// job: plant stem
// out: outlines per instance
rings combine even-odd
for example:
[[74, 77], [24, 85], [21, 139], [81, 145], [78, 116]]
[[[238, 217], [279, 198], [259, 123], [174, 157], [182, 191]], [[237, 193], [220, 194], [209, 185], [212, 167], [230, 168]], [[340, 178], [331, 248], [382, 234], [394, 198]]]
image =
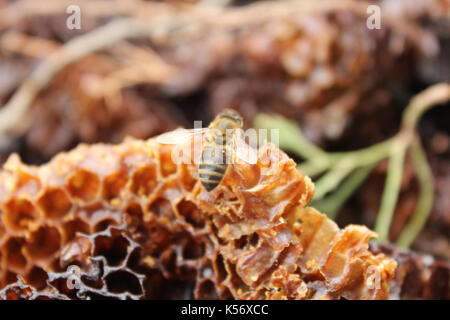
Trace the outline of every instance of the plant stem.
[[396, 242], [397, 245], [401, 247], [409, 247], [422, 229], [426, 222], [432, 208], [434, 193], [433, 177], [431, 170], [427, 161], [426, 156], [418, 137], [416, 137], [411, 147], [411, 154], [420, 187], [417, 206], [410, 220], [402, 231]]
[[309, 141], [303, 134], [296, 122], [287, 119], [281, 116], [259, 114], [254, 117], [254, 126], [257, 128], [264, 128], [270, 130], [279, 130], [279, 147], [292, 152], [301, 157], [308, 160], [315, 160], [318, 158], [327, 159], [327, 153]]
[[378, 162], [383, 159], [388, 157], [393, 144], [398, 140], [402, 138], [399, 134], [382, 142], [373, 145], [363, 149], [352, 151], [342, 152], [338, 152], [328, 153], [331, 158], [330, 162], [334, 163], [340, 160], [345, 158], [356, 167], [360, 167], [370, 165]]
[[333, 168], [324, 175], [315, 183], [316, 189], [313, 200], [319, 200], [323, 198], [328, 192], [336, 188], [339, 184], [353, 169], [353, 165], [349, 163], [345, 159], [340, 162]]
[[[364, 180], [376, 164], [385, 158], [389, 158], [389, 166], [375, 227], [381, 242], [388, 241], [389, 230], [400, 190], [405, 154], [410, 147], [416, 172], [420, 185], [420, 192], [417, 207], [410, 221], [400, 235], [397, 241], [397, 245], [406, 247], [410, 245], [423, 227], [432, 208], [433, 196], [433, 178], [423, 150], [415, 132], [417, 124], [424, 112], [438, 104], [446, 102], [450, 99], [450, 84], [440, 83], [430, 87], [413, 97], [403, 113], [401, 129], [396, 135], [384, 141], [360, 150], [343, 152], [325, 152], [307, 140], [296, 123], [279, 116], [258, 115], [255, 121], [255, 127], [280, 130], [280, 147], [291, 152], [307, 160], [297, 166], [305, 174], [312, 177], [325, 174], [316, 181], [316, 190], [313, 204], [334, 219], [340, 207]], [[337, 188], [334, 194], [324, 198], [326, 194]], [[344, 180], [340, 188], [337, 187]]]
[[318, 209], [320, 211], [326, 213], [329, 218], [334, 219], [342, 206], [348, 199], [365, 180], [376, 165], [372, 165], [359, 168], [352, 172], [347, 179], [344, 180], [344, 181], [335, 193], [322, 200], [312, 202], [311, 205]]
[[438, 104], [444, 103], [449, 100], [450, 96], [450, 84], [446, 83], [440, 83], [430, 87], [413, 97], [405, 110], [402, 121], [402, 128], [409, 130], [414, 130], [419, 120], [423, 113]]
[[389, 231], [394, 211], [397, 201], [400, 189], [405, 154], [407, 146], [403, 144], [397, 143], [393, 145], [392, 152], [389, 158], [389, 165], [385, 184], [382, 196], [380, 207], [375, 225], [375, 230], [379, 235], [379, 242], [387, 242], [389, 237]]
[[308, 161], [297, 165], [297, 168], [301, 170], [305, 176], [306, 175], [312, 177], [316, 176], [322, 173], [328, 169], [329, 165], [328, 161], [323, 161], [317, 160], [319, 161]]

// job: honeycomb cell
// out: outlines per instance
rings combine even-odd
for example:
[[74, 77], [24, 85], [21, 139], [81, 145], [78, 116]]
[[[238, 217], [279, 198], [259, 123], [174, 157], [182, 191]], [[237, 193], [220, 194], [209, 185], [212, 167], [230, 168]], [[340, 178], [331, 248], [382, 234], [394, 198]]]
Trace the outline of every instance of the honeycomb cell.
[[78, 233], [89, 234], [90, 229], [88, 224], [80, 219], [75, 219], [64, 223], [62, 227], [63, 231], [62, 235], [63, 243], [66, 244], [75, 238], [76, 234]]
[[112, 219], [106, 218], [97, 221], [94, 226], [94, 232], [100, 232], [105, 230], [110, 226], [112, 226], [117, 225], [116, 221]]
[[184, 164], [181, 164], [179, 168], [179, 179], [183, 186], [185, 190], [189, 191], [193, 191], [192, 190], [197, 182], [197, 179], [194, 178], [194, 175], [192, 167], [190, 167]]
[[197, 270], [192, 266], [186, 264], [184, 265], [178, 266], [176, 271], [180, 280], [189, 281], [195, 281], [196, 279], [197, 274]]
[[104, 281], [103, 283], [102, 279], [93, 279], [87, 276], [83, 275], [81, 277], [83, 284], [91, 288], [100, 289], [104, 286]]
[[110, 274], [106, 277], [106, 283], [108, 290], [113, 293], [121, 293], [128, 292], [135, 295], [139, 295], [142, 294], [142, 290], [141, 285], [138, 278], [130, 272], [122, 271], [118, 271]]
[[258, 247], [259, 237], [257, 233], [253, 233], [252, 235], [245, 235], [240, 238], [235, 240], [234, 243], [235, 248], [238, 249], [243, 249], [249, 246]]
[[100, 236], [96, 237], [95, 242], [94, 256], [104, 256], [110, 266], [117, 266], [121, 264], [127, 256], [130, 242], [125, 238], [119, 235], [112, 237], [104, 236]]
[[15, 273], [11, 271], [7, 270], [3, 278], [3, 285], [7, 285], [16, 282], [18, 278], [18, 275]]
[[162, 218], [173, 219], [174, 215], [171, 204], [168, 200], [163, 198], [159, 198], [149, 205], [149, 207], [148, 211], [152, 213], [155, 217]]
[[170, 249], [168, 249], [163, 252], [159, 258], [159, 260], [164, 272], [168, 274], [175, 274], [177, 258], [176, 252]]
[[187, 260], [193, 259], [197, 259], [201, 258], [204, 254], [205, 249], [204, 248], [204, 243], [193, 240], [195, 239], [190, 239], [191, 238], [187, 235], [184, 239], [188, 239], [185, 243], [184, 245], [183, 252], [183, 258]]
[[132, 178], [131, 191], [136, 194], [142, 196], [146, 196], [150, 195], [157, 184], [157, 176], [156, 169], [155, 165], [147, 165], [137, 169]]
[[177, 172], [177, 166], [172, 160], [171, 150], [170, 146], [166, 145], [161, 145], [160, 149], [160, 153], [159, 160], [161, 173], [163, 177], [166, 177]]
[[219, 297], [217, 293], [215, 283], [210, 280], [204, 280], [199, 284], [197, 289], [196, 292], [196, 297], [197, 299], [208, 300], [215, 300], [219, 299]]
[[226, 288], [223, 288], [221, 293], [220, 294], [220, 299], [223, 300], [233, 300], [234, 298], [232, 294], [229, 289], [230, 288], [224, 287]]
[[148, 255], [159, 255], [163, 253], [166, 249], [168, 245], [172, 240], [172, 236], [169, 230], [158, 224], [153, 224], [147, 227], [147, 232], [146, 237], [147, 243], [146, 247]]
[[138, 270], [142, 259], [142, 247], [138, 247], [131, 251], [131, 252], [128, 257], [127, 263], [126, 267], [132, 270]]
[[40, 180], [36, 177], [24, 171], [20, 171], [17, 177], [16, 185], [16, 189], [25, 189], [31, 192], [36, 192], [40, 189], [41, 185], [41, 184]]
[[120, 198], [120, 193], [125, 187], [128, 181], [128, 175], [124, 172], [120, 171], [109, 175], [104, 179], [103, 184], [103, 198], [108, 201], [110, 201], [117, 198]]
[[135, 231], [142, 225], [143, 217], [143, 212], [142, 208], [140, 204], [136, 202], [131, 202], [126, 206], [125, 211], [127, 223], [130, 229], [130, 231]]
[[7, 202], [4, 206], [4, 213], [2, 217], [4, 223], [6, 227], [14, 231], [24, 231], [28, 230], [31, 223], [35, 222], [38, 218], [38, 214], [33, 204], [29, 200], [21, 198], [13, 198]]
[[185, 218], [186, 222], [190, 223], [193, 226], [200, 229], [204, 227], [205, 218], [200, 209], [191, 201], [183, 199], [178, 203], [176, 207], [178, 211], [179, 214]]
[[61, 237], [57, 229], [53, 227], [47, 226], [41, 226], [38, 230], [32, 232], [30, 238], [29, 238], [25, 247], [26, 252], [32, 259], [37, 260], [47, 260], [51, 258], [53, 254], [59, 250], [61, 243]]
[[100, 185], [100, 181], [99, 177], [95, 174], [87, 170], [79, 170], [72, 174], [69, 178], [67, 184], [67, 188], [71, 196], [79, 200], [87, 202], [94, 200], [97, 197]]
[[221, 254], [217, 254], [217, 256], [215, 260], [215, 272], [218, 282], [223, 282], [225, 279], [227, 275], [227, 272], [225, 268], [224, 261], [224, 260]]
[[28, 283], [38, 290], [41, 290], [45, 288], [47, 284], [46, 281], [47, 283], [48, 276], [46, 271], [39, 267], [35, 266], [29, 271], [25, 277], [26, 282]]
[[25, 244], [25, 238], [12, 237], [7, 240], [4, 244], [2, 248], [3, 255], [6, 260], [6, 266], [10, 271], [14, 272], [19, 273], [23, 272], [27, 265], [27, 261], [25, 257], [22, 252], [22, 250]]
[[43, 210], [45, 216], [52, 219], [58, 219], [63, 217], [69, 212], [72, 207], [71, 201], [63, 190], [58, 188], [52, 188], [45, 191], [43, 195], [39, 198], [38, 203], [39, 207]]

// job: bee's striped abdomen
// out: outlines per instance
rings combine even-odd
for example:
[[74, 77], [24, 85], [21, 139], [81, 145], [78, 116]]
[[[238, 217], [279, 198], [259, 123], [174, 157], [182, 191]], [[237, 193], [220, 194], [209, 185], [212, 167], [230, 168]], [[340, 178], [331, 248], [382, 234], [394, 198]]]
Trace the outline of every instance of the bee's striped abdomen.
[[226, 109], [213, 120], [209, 126], [209, 128], [213, 131], [205, 135], [204, 140], [201, 159], [198, 170], [199, 175], [199, 179], [204, 188], [208, 191], [210, 191], [217, 187], [224, 177], [230, 158], [231, 154], [226, 142], [228, 129], [234, 130], [242, 127], [242, 118], [234, 110]]
[[217, 164], [207, 163], [203, 163], [199, 165], [199, 177], [202, 184], [208, 192], [212, 190], [222, 181], [224, 175], [227, 168], [227, 164]]
[[212, 190], [221, 182], [225, 173], [227, 167], [226, 163], [224, 141], [223, 137], [219, 137], [218, 139], [214, 139], [208, 144], [204, 148], [202, 154], [202, 160], [199, 166], [199, 177], [202, 184], [208, 192]]

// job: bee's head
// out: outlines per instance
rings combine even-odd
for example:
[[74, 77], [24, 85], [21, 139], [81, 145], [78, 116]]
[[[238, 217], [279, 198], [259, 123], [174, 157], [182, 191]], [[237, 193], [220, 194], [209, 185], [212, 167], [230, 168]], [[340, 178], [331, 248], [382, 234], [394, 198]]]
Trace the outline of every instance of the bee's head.
[[218, 114], [216, 118], [219, 122], [222, 129], [237, 129], [242, 127], [243, 123], [243, 122], [242, 118], [238, 112], [232, 109], [225, 109], [225, 110]]

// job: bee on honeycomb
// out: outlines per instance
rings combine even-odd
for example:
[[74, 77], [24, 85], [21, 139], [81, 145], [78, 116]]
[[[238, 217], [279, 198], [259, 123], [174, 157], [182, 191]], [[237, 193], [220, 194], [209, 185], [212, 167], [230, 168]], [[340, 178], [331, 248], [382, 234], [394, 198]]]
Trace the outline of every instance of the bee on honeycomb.
[[[117, 145], [101, 144], [81, 145], [69, 152], [59, 154], [42, 166], [24, 165], [15, 154], [10, 157], [0, 174], [0, 297], [13, 296], [25, 299], [43, 295], [54, 298], [85, 299], [105, 298], [118, 299], [189, 298], [208, 299], [385, 299], [389, 297], [388, 283], [393, 277], [397, 262], [380, 253], [375, 255], [368, 250], [369, 239], [377, 236], [364, 226], [350, 225], [341, 229], [323, 214], [306, 205], [312, 199], [314, 184], [298, 170], [294, 161], [269, 142], [258, 149], [256, 163], [238, 163], [229, 167], [219, 185], [210, 193], [201, 185], [196, 164], [174, 163], [171, 156], [174, 145], [160, 144], [157, 139], [141, 140], [129, 138]], [[193, 140], [186, 140], [187, 148], [193, 148]], [[77, 278], [69, 271], [75, 269]]]

